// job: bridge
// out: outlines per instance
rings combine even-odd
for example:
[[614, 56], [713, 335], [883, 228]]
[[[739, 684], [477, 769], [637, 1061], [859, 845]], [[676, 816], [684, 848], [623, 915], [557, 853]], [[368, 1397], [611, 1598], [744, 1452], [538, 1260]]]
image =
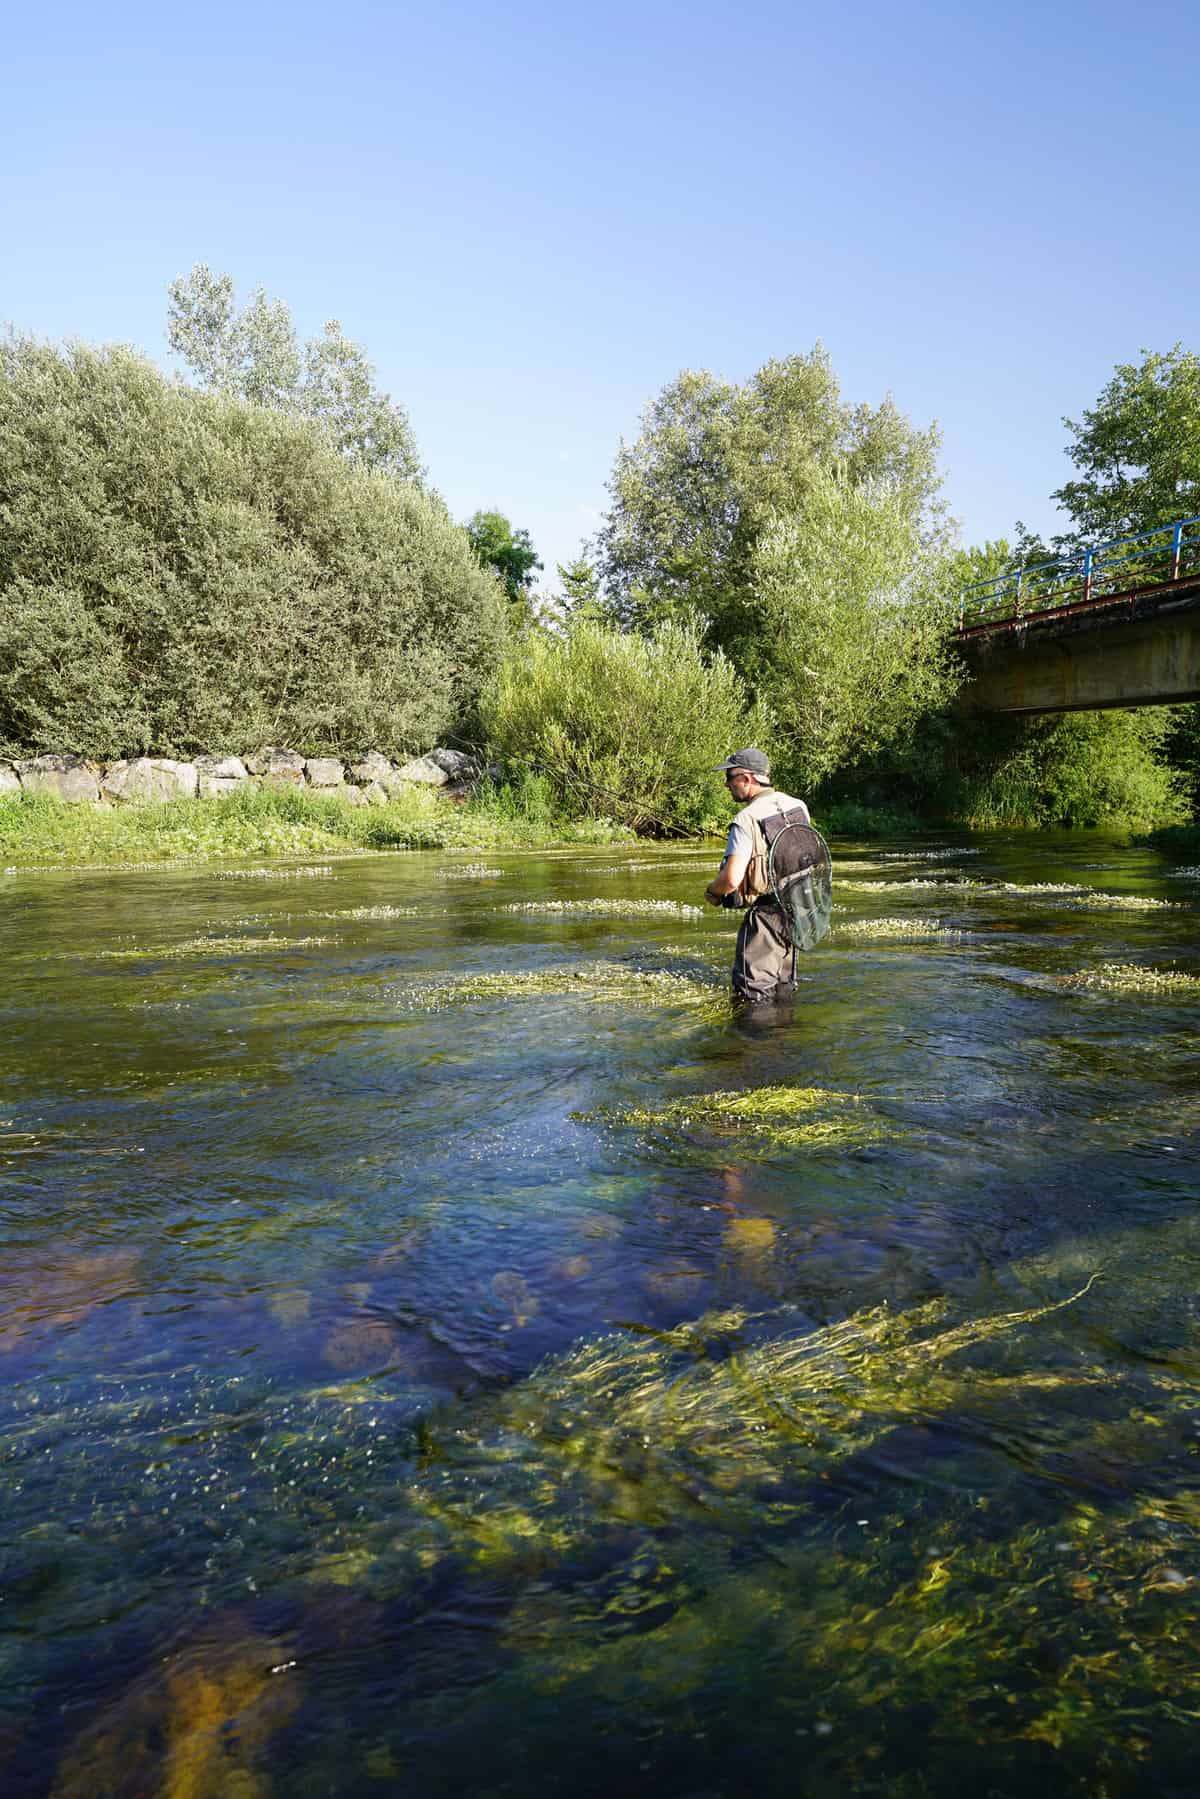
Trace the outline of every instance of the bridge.
[[970, 674], [961, 702], [970, 710], [1018, 713], [1061, 712], [1200, 700], [1200, 516], [1147, 532], [1119, 539], [973, 584], [961, 593], [955, 642]]

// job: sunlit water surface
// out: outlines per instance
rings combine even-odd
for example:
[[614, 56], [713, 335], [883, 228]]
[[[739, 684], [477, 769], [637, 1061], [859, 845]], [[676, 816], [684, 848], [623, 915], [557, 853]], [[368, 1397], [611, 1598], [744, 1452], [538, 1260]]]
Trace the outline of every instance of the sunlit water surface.
[[795, 1006], [736, 1017], [724, 991], [736, 919], [697, 907], [714, 846], [486, 857], [390, 856], [298, 869], [7, 875], [0, 1115], [0, 1455], [0, 1792], [27, 1795], [636, 1794], [1192, 1793], [1200, 1693], [1200, 1252], [1196, 1006], [1198, 877], [1118, 839], [1078, 836], [836, 845], [836, 933], [803, 964]]

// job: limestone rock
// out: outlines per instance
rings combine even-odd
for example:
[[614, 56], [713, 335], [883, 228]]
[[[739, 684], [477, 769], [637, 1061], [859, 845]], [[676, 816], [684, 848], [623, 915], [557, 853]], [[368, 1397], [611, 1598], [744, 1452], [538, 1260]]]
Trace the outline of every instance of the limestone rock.
[[248, 770], [241, 758], [234, 756], [203, 755], [195, 759], [199, 776], [212, 779], [229, 780], [245, 780], [248, 776]]
[[10, 763], [0, 763], [0, 795], [20, 792], [21, 782], [15, 768]]
[[305, 760], [294, 751], [267, 746], [253, 755], [244, 758], [248, 771], [269, 781], [284, 784], [303, 785]]
[[45, 754], [31, 759], [18, 760], [15, 764], [24, 792], [47, 794], [70, 803], [97, 802], [101, 796], [94, 770], [79, 757], [54, 754]]
[[102, 797], [114, 802], [135, 803], [153, 803], [197, 796], [198, 772], [195, 765], [166, 758], [139, 757], [129, 761], [119, 761], [110, 765], [100, 784]]
[[404, 764], [396, 770], [396, 778], [401, 782], [429, 785], [437, 787], [445, 786], [449, 779], [447, 772], [432, 756], [422, 756]]
[[459, 783], [468, 781], [478, 776], [479, 768], [475, 758], [463, 752], [438, 747], [432, 750], [425, 760], [433, 762], [444, 771], [451, 783]]
[[352, 807], [362, 806], [368, 803], [367, 795], [361, 787], [344, 783], [333, 791], [335, 797]]
[[380, 752], [372, 750], [362, 760], [351, 767], [350, 773], [353, 780], [367, 787], [376, 782], [383, 784], [389, 779], [394, 779], [395, 772], [391, 763]]
[[337, 758], [310, 758], [305, 761], [304, 770], [307, 783], [314, 788], [330, 788], [343, 786], [345, 777], [343, 764]]
[[387, 790], [379, 781], [374, 781], [362, 790], [364, 802], [373, 805], [384, 805], [388, 803], [389, 795]]
[[208, 755], [197, 758], [198, 792], [200, 798], [215, 798], [226, 797], [238, 791], [248, 779], [248, 772], [241, 758], [231, 756], [223, 757]]

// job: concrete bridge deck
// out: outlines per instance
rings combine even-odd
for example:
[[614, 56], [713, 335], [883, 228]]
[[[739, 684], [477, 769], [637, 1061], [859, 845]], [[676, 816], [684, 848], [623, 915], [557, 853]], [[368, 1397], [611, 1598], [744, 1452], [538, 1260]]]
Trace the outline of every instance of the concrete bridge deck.
[[1041, 609], [1025, 616], [960, 628], [954, 639], [970, 676], [961, 701], [968, 710], [1013, 713], [1057, 712], [1176, 703], [1200, 699], [1200, 570], [1177, 578], [1091, 601]]

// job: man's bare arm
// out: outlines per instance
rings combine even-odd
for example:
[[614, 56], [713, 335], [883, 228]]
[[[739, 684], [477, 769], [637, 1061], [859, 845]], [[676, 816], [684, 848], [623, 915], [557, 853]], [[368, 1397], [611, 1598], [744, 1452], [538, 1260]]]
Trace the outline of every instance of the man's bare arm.
[[705, 890], [705, 896], [711, 904], [719, 906], [727, 895], [737, 891], [744, 878], [750, 859], [748, 854], [737, 854], [723, 861], [721, 868]]

